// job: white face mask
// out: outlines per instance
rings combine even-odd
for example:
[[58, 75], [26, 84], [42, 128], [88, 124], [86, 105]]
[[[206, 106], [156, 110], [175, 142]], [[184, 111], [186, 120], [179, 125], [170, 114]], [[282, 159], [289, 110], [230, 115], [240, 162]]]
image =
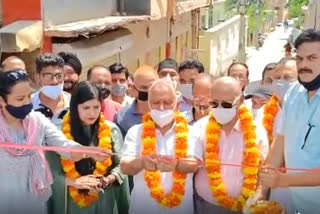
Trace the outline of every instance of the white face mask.
[[193, 98], [192, 91], [193, 84], [180, 84], [179, 86], [179, 90], [184, 98], [186, 98], [190, 100], [194, 99]]
[[273, 85], [275, 93], [278, 95], [281, 100], [283, 100], [284, 97], [289, 88], [293, 85], [296, 81], [291, 82], [293, 81], [282, 80], [278, 80], [274, 82]]
[[150, 114], [155, 123], [161, 127], [161, 128], [167, 125], [171, 122], [173, 121], [174, 117], [174, 110], [160, 110], [152, 109], [150, 112]]
[[212, 111], [213, 115], [219, 124], [224, 125], [228, 123], [236, 116], [237, 112], [236, 108], [234, 107], [232, 108], [213, 108]]
[[42, 93], [47, 97], [53, 100], [57, 100], [59, 98], [63, 91], [63, 83], [56, 85], [50, 85], [42, 86], [40, 90], [41, 92]]

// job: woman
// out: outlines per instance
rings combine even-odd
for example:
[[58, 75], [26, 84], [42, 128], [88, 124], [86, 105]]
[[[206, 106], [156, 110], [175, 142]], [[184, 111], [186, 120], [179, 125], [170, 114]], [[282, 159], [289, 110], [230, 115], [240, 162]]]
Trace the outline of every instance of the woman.
[[[81, 147], [78, 143], [66, 139], [60, 131], [47, 119], [40, 113], [32, 112], [31, 95], [31, 88], [29, 84], [27, 73], [21, 69], [5, 72], [0, 72], [0, 144], [11, 143], [29, 146], [44, 146], [46, 145], [64, 147]], [[0, 213], [10, 213], [14, 214], [25, 213], [31, 213], [44, 214], [47, 212], [46, 203], [51, 194], [52, 175], [48, 166], [43, 152], [39, 150], [9, 149], [0, 147]], [[65, 154], [60, 154], [70, 158], [76, 161], [82, 158], [84, 154]], [[102, 149], [91, 148], [87, 151], [102, 151]]]
[[[119, 166], [119, 156], [114, 156], [105, 162], [99, 163], [90, 158], [85, 158], [77, 162], [69, 162], [56, 156], [50, 156], [50, 163], [53, 172], [55, 180], [53, 187], [53, 195], [49, 202], [49, 213], [54, 214], [68, 213], [69, 214], [107, 214], [118, 213], [116, 208], [118, 207], [119, 213], [127, 213], [128, 207], [128, 188], [126, 176], [121, 173]], [[87, 81], [78, 84], [73, 91], [70, 106], [70, 112], [64, 117], [63, 124], [63, 131], [66, 137], [86, 146], [100, 147], [110, 149], [115, 153], [120, 153], [123, 141], [120, 131], [117, 126], [112, 123], [105, 120], [101, 112], [101, 104], [103, 100], [103, 95], [94, 84]], [[101, 189], [96, 189], [96, 182], [100, 184]], [[116, 201], [118, 206], [115, 205]]]

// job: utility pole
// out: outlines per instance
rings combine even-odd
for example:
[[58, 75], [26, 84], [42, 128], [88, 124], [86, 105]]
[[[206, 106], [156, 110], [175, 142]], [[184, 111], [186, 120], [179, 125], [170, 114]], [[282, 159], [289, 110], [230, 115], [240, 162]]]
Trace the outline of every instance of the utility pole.
[[246, 61], [246, 50], [245, 52], [246, 44], [246, 17], [245, 17], [247, 10], [247, 0], [239, 0], [239, 7], [240, 21], [239, 40], [239, 61], [243, 62], [244, 64]]

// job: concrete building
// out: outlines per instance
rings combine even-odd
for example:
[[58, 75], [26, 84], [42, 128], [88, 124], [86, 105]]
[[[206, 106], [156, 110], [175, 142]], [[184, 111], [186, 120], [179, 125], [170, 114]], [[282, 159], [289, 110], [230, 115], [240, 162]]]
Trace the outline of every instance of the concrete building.
[[76, 53], [82, 62], [85, 71], [91, 66], [95, 64], [109, 65], [115, 62], [120, 62], [127, 66], [133, 72], [140, 64], [149, 64], [155, 66], [164, 58], [171, 57], [179, 62], [194, 55], [194, 50], [199, 49], [199, 39], [200, 8], [206, 7], [212, 4], [212, 0], [97, 0], [93, 1], [81, 0], [23, 0], [2, 0], [2, 19], [3, 27], [0, 31], [0, 35], [2, 43], [2, 59], [6, 56], [12, 54], [20, 55], [27, 63], [29, 71], [33, 71], [34, 59], [40, 52], [53, 52], [68, 51]]
[[320, 30], [320, 1], [318, 0], [310, 0], [308, 5], [302, 8], [304, 16], [303, 24], [302, 26], [302, 30], [311, 29]]

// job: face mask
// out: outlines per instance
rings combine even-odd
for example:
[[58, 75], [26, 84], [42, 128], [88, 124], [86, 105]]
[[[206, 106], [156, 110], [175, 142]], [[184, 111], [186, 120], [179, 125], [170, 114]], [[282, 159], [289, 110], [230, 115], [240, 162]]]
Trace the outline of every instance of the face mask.
[[232, 108], [213, 108], [212, 111], [213, 115], [219, 124], [224, 125], [228, 123], [236, 116], [237, 112], [236, 108], [234, 107]]
[[179, 86], [179, 90], [184, 98], [186, 98], [190, 100], [192, 100], [193, 96], [192, 94], [192, 90], [193, 84], [180, 84]]
[[167, 125], [171, 122], [173, 121], [174, 117], [174, 111], [172, 110], [162, 110], [164, 111], [152, 109], [150, 112], [150, 114], [155, 123], [161, 127], [161, 128]]
[[33, 107], [32, 103], [18, 107], [7, 104], [9, 105], [6, 106], [6, 110], [14, 117], [18, 119], [25, 119], [28, 114], [32, 111]]
[[148, 92], [143, 91], [139, 91], [138, 89], [138, 98], [137, 99], [144, 102], [148, 100]]
[[273, 83], [275, 92], [280, 99], [283, 100], [284, 97], [287, 91], [295, 82], [291, 82], [286, 80], [278, 80]]
[[127, 91], [127, 86], [123, 84], [114, 84], [116, 85], [112, 85], [111, 92], [112, 95], [117, 96], [121, 96], [119, 97], [125, 96], [125, 95]]
[[98, 88], [100, 92], [102, 95], [103, 99], [105, 99], [109, 97], [110, 93], [110, 87], [109, 86], [101, 85], [103, 86], [98, 86]]
[[316, 90], [320, 88], [320, 73], [315, 79], [309, 82], [304, 82], [300, 80], [302, 79], [298, 78], [299, 83], [305, 87], [308, 91], [312, 91]]
[[42, 93], [49, 98], [53, 100], [54, 100], [58, 99], [61, 95], [63, 91], [63, 83], [56, 85], [50, 85], [42, 86], [40, 90], [41, 92]]

